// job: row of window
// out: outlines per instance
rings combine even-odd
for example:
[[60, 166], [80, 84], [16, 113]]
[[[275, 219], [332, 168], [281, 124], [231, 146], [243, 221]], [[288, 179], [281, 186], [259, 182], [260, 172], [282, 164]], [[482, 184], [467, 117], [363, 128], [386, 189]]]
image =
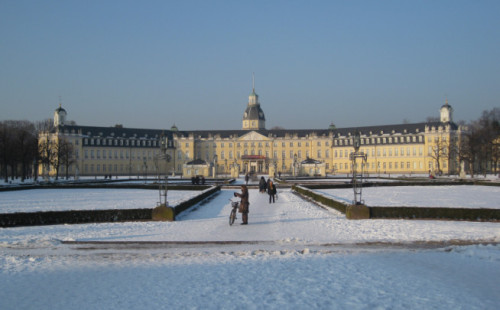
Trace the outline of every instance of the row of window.
[[91, 164], [84, 164], [84, 172], [87, 173], [126, 173], [124, 172], [131, 173], [136, 173], [140, 172], [143, 173], [148, 171], [148, 169], [151, 170], [152, 168], [145, 165], [127, 165], [119, 164], [121, 165], [116, 164], [112, 165], [112, 164], [107, 165], [105, 164], [95, 164], [97, 165]]
[[[117, 139], [94, 139], [84, 138], [83, 141], [83, 145], [112, 146], [127, 146], [158, 147], [158, 141], [154, 140], [139, 140]], [[78, 140], [76, 140], [74, 144], [78, 145]]]
[[[366, 164], [365, 169], [374, 171], [387, 170], [410, 169], [418, 170], [417, 169], [423, 170], [423, 162], [406, 162], [400, 161], [402, 162], [374, 162]], [[350, 162], [348, 163], [341, 163], [333, 165], [335, 171], [341, 170], [345, 170], [352, 171], [352, 163]]]
[[[104, 139], [85, 138], [83, 141], [84, 145], [121, 146], [133, 146], [154, 147], [158, 147], [158, 141], [154, 140]], [[423, 142], [423, 136], [408, 136], [404, 137], [361, 138], [361, 145], [365, 144], [408, 143]], [[271, 142], [237, 142], [235, 146], [254, 147], [256, 146], [261, 147], [269, 147]], [[311, 143], [302, 141], [295, 142], [281, 142], [281, 147], [301, 147], [303, 143], [308, 148]], [[347, 138], [345, 139], [334, 139], [334, 145], [353, 145], [353, 138]], [[318, 147], [325, 146], [329, 146], [329, 141], [317, 141], [316, 144]], [[220, 147], [225, 148], [225, 142], [220, 142]], [[274, 142], [272, 146], [278, 147], [279, 142]], [[228, 147], [233, 147], [233, 143], [229, 141]], [[190, 142], [186, 142], [185, 147], [189, 148]], [[218, 144], [214, 143], [212, 147], [216, 148]], [[209, 147], [209, 143], [205, 143], [205, 147]], [[429, 137], [427, 141], [431, 142], [431, 137]], [[78, 140], [76, 140], [74, 144], [78, 145]], [[446, 137], [444, 137], [442, 141], [446, 141]], [[172, 146], [170, 142], [168, 146]]]
[[[136, 159], [140, 160], [143, 159], [147, 159], [151, 160], [152, 156], [156, 156], [158, 153], [157, 151], [153, 152], [148, 150], [149, 151], [137, 151], [137, 154], [135, 151], [121, 150], [120, 151], [116, 150], [84, 150], [84, 158], [87, 159], [128, 159]], [[76, 152], [76, 157], [78, 160], [78, 152]]]
[[[243, 144], [243, 147], [257, 147], [255, 146], [262, 147], [268, 147], [270, 146], [270, 142], [246, 142], [242, 143], [237, 141], [236, 146], [236, 147], [240, 148]], [[289, 147], [302, 147], [302, 144], [307, 147], [309, 147], [310, 143], [306, 142], [302, 143], [300, 140], [299, 142], [281, 142], [281, 146], [286, 148], [288, 144]], [[323, 144], [321, 141], [316, 141], [316, 145], [320, 147], [323, 146], [330, 146], [329, 141], [325, 141]], [[226, 146], [225, 142], [220, 142], [220, 148], [224, 148]], [[185, 147], [189, 149], [190, 143], [190, 142], [185, 142]], [[226, 145], [230, 148], [234, 147], [233, 146], [233, 143], [230, 142]], [[279, 143], [274, 141], [273, 145], [274, 147], [278, 147]], [[217, 144], [213, 142], [213, 147], [217, 149]], [[209, 143], [204, 143], [207, 148], [209, 147]]]
[[[388, 144], [397, 143], [410, 143], [423, 142], [423, 136], [407, 136], [405, 137], [393, 137], [361, 138], [360, 141], [361, 145], [368, 144], [385, 144], [390, 143]], [[334, 139], [334, 146], [340, 145], [338, 146], [349, 145], [353, 145], [353, 138], [347, 139]]]
[[[381, 148], [361, 149], [360, 151], [372, 157], [384, 157], [389, 156], [387, 157], [398, 156], [417, 156], [417, 154], [422, 157], [423, 153], [423, 147], [407, 147], [396, 147], [394, 148]], [[349, 150], [334, 150], [334, 158], [348, 158], [353, 150]]]
[[[378, 171], [383, 170], [413, 169], [415, 170], [419, 169], [421, 170], [425, 168], [423, 162], [411, 162], [407, 161], [407, 162], [402, 161], [400, 162], [374, 162], [366, 164], [365, 169], [372, 170], [378, 169]], [[344, 163], [334, 164], [334, 170], [352, 170], [352, 162]], [[433, 171], [434, 164], [431, 160], [428, 164], [428, 169]], [[443, 160], [442, 164], [442, 168], [447, 169], [447, 162]]]
[[[243, 154], [239, 151], [236, 152], [236, 158], [240, 159], [242, 155], [253, 155], [265, 156], [266, 158], [270, 158], [270, 152], [266, 151], [258, 150], [256, 153], [254, 149], [250, 151], [244, 149]], [[303, 158], [303, 152], [300, 150], [296, 152], [291, 149], [288, 153], [288, 159], [294, 159], [296, 155], [298, 159], [309, 158], [310, 156], [310, 152], [306, 150]], [[227, 159], [231, 160], [234, 159], [234, 154], [232, 150], [227, 153], [225, 151], [221, 151], [218, 159], [223, 160]], [[177, 160], [190, 160], [190, 155], [189, 151], [184, 152], [181, 150], [177, 150]], [[317, 159], [326, 158], [330, 158], [330, 150], [328, 149], [324, 151], [318, 150], [315, 155]], [[282, 150], [281, 155], [281, 159], [286, 159], [287, 152]], [[211, 160], [210, 154], [206, 153], [205, 158], [206, 162]], [[278, 159], [278, 151], [274, 151], [273, 158]], [[202, 158], [201, 153], [197, 153], [197, 158]]]

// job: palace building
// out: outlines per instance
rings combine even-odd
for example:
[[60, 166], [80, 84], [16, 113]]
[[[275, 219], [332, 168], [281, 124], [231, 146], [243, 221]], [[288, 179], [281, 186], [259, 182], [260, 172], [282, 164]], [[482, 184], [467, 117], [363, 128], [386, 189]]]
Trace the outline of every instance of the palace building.
[[[254, 86], [242, 119], [242, 128], [238, 130], [179, 130], [175, 125], [168, 129], [140, 129], [116, 127], [98, 127], [66, 124], [67, 112], [61, 106], [54, 111], [54, 130], [40, 133], [39, 140], [40, 148], [48, 144], [52, 150], [57, 149], [57, 159], [39, 165], [39, 173], [43, 175], [55, 175], [57, 165], [61, 176], [67, 171], [72, 176], [114, 176], [121, 175], [135, 177], [178, 174], [187, 177], [197, 175], [212, 177], [222, 175], [237, 175], [248, 172], [273, 175], [280, 173], [301, 176], [348, 175], [352, 170], [350, 155], [353, 150], [353, 138], [357, 131], [360, 135], [360, 151], [366, 154], [365, 172], [369, 174], [424, 174], [431, 173], [457, 174], [460, 168], [457, 152], [461, 128], [454, 123], [452, 117], [453, 109], [447, 102], [440, 108], [440, 121], [405, 124], [341, 128], [331, 125], [327, 128], [313, 129], [266, 129], [264, 113]], [[61, 150], [69, 150], [65, 157]]]

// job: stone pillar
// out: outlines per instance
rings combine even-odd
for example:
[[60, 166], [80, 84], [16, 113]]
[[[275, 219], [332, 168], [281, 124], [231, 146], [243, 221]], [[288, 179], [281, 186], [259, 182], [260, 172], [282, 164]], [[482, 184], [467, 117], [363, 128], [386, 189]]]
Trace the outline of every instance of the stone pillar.
[[461, 161], [460, 166], [461, 164], [460, 169], [460, 178], [464, 179], [466, 178], [465, 167], [465, 162], [463, 161]]
[[360, 204], [356, 205], [351, 205], [347, 206], [346, 213], [346, 218], [349, 219], [370, 219], [370, 211], [369, 209], [366, 205]]
[[275, 167], [273, 165], [269, 165], [268, 174], [268, 175], [270, 178], [274, 178], [274, 177], [276, 170], [275, 172]]
[[175, 213], [173, 208], [165, 205], [165, 204], [159, 206], [154, 208], [152, 212], [152, 220], [155, 221], [174, 221], [175, 219]]
[[239, 176], [239, 169], [238, 165], [232, 165], [231, 168], [231, 177], [234, 178], [238, 178]]

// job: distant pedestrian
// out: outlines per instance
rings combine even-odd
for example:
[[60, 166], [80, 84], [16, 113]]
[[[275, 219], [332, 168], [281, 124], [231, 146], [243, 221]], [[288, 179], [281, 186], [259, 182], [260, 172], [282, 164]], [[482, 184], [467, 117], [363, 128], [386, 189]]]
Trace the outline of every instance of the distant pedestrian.
[[259, 189], [260, 193], [265, 193], [267, 188], [267, 183], [264, 177], [262, 176], [259, 182]]
[[275, 203], [275, 196], [277, 192], [276, 187], [272, 180], [270, 178], [268, 181], [267, 191], [269, 195], [269, 203]]
[[246, 173], [245, 178], [245, 182], [247, 186], [248, 184], [249, 178], [250, 178], [248, 173]]

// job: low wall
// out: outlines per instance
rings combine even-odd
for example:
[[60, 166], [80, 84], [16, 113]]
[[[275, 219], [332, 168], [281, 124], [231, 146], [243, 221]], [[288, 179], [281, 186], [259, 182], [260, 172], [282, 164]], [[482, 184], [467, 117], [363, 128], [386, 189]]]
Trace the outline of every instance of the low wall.
[[[43, 225], [70, 224], [96, 223], [109, 222], [140, 221], [149, 221], [153, 220], [153, 212], [154, 208], [145, 208], [143, 209], [122, 209], [100, 210], [79, 210], [57, 211], [36, 212], [8, 213], [0, 214], [0, 227], [32, 226]], [[220, 191], [220, 187], [214, 186], [205, 190], [200, 194], [173, 207], [168, 207], [173, 210], [173, 219], [182, 212], [199, 202]]]

